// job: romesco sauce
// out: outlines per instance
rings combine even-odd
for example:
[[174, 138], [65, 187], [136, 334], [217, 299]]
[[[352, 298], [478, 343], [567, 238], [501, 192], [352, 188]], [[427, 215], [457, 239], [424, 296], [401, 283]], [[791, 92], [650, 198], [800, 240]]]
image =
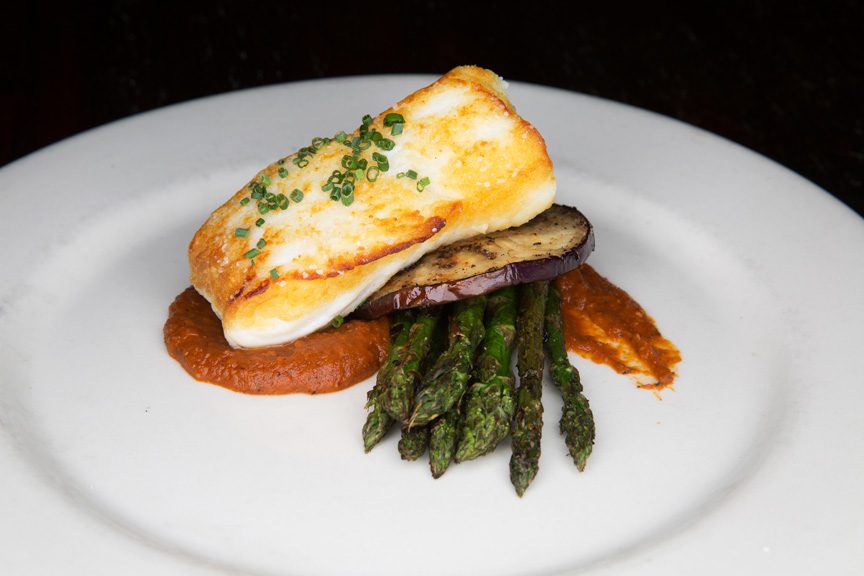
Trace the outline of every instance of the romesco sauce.
[[671, 385], [676, 377], [675, 367], [681, 360], [680, 352], [673, 343], [663, 337], [652, 319], [638, 303], [626, 292], [613, 284], [589, 266], [584, 264], [578, 268], [557, 278], [555, 284], [561, 295], [565, 339], [568, 349], [585, 358], [611, 367], [619, 373], [629, 375], [635, 379], [640, 387], [659, 390]]
[[170, 306], [169, 315], [164, 327], [164, 338], [169, 353], [194, 379], [215, 384], [239, 392], [253, 394], [323, 393], [341, 390], [372, 376], [385, 360], [389, 347], [389, 321], [386, 317], [371, 321], [349, 320], [337, 328], [329, 328], [286, 344], [257, 349], [237, 349], [230, 346], [224, 337], [221, 323], [206, 300], [190, 287], [180, 294]]

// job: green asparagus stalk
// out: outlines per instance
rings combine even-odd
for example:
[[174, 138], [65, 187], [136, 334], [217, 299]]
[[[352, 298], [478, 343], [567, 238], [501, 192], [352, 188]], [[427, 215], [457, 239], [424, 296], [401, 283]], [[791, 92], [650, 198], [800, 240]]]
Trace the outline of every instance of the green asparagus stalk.
[[406, 345], [401, 349], [399, 357], [395, 359], [388, 376], [388, 381], [380, 397], [381, 406], [393, 419], [403, 423], [407, 422], [412, 410], [415, 396], [415, 385], [419, 379], [421, 372], [421, 363], [428, 353], [436, 326], [441, 315], [441, 306], [435, 306], [423, 310], [417, 315], [409, 332]]
[[[429, 425], [410, 427], [402, 425], [401, 436], [398, 446], [399, 452], [402, 459], [412, 461], [421, 457], [425, 452], [429, 443]], [[424, 374], [432, 367], [447, 345], [447, 327], [445, 321], [439, 319], [432, 334], [428, 352], [421, 362], [421, 373]], [[417, 385], [417, 391], [419, 392], [423, 379]]]
[[413, 461], [418, 459], [425, 453], [429, 443], [430, 431], [428, 426], [419, 426], [412, 428], [402, 427], [401, 436], [398, 444], [398, 448], [400, 455], [403, 460]]
[[520, 498], [538, 472], [541, 444], [543, 407], [541, 402], [544, 359], [543, 345], [544, 323], [544, 315], [549, 281], [541, 281], [521, 286], [519, 293], [519, 311], [517, 321], [517, 337], [518, 350], [517, 365], [520, 381], [517, 397], [517, 405], [512, 427], [512, 452], [510, 462], [510, 478]]
[[409, 335], [413, 322], [413, 313], [409, 311], [396, 313], [391, 330], [391, 336], [393, 340], [388, 356], [378, 373], [376, 383], [368, 393], [366, 407], [369, 411], [362, 432], [365, 452], [369, 452], [384, 436], [393, 424], [393, 420], [382, 407], [380, 399], [388, 384], [391, 372], [399, 362], [401, 352], [407, 344]]
[[457, 462], [473, 459], [491, 452], [508, 433], [515, 409], [515, 383], [510, 365], [512, 348], [516, 332], [516, 288], [508, 287], [491, 294], [488, 298], [486, 315], [487, 327], [474, 367], [474, 381], [469, 388], [463, 401], [460, 434], [455, 458]]
[[458, 402], [444, 414], [427, 426], [430, 430], [429, 437], [429, 445], [430, 467], [433, 478], [438, 478], [444, 474], [452, 461], [456, 447], [457, 431], [460, 415]]
[[456, 302], [453, 307], [449, 323], [448, 348], [437, 360], [433, 366], [423, 378], [422, 389], [417, 397], [413, 413], [408, 423], [409, 427], [424, 425], [445, 413], [460, 401], [469, 380], [474, 353], [484, 334], [483, 315], [486, 299], [484, 295]]
[[550, 375], [560, 391], [563, 399], [562, 415], [559, 424], [560, 430], [563, 435], [570, 454], [578, 470], [582, 472], [591, 453], [595, 437], [595, 426], [592, 412], [587, 399], [584, 395], [579, 372], [569, 361], [564, 343], [560, 296], [555, 286], [550, 286], [545, 314], [546, 349], [550, 363]]

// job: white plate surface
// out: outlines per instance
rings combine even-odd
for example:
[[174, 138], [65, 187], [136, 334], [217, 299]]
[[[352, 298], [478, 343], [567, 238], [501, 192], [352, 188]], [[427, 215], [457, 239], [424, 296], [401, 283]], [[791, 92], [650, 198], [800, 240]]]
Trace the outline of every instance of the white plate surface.
[[434, 482], [425, 462], [401, 463], [392, 437], [364, 456], [359, 435], [368, 381], [342, 393], [323, 396], [248, 397], [194, 381], [165, 353], [160, 333], [170, 300], [187, 285], [186, 244], [207, 214], [261, 167], [318, 136], [355, 126], [362, 114], [382, 110], [432, 77], [393, 76], [326, 80], [247, 91], [176, 106], [97, 129], [37, 153], [0, 170], [0, 484], [0, 572], [7, 574], [515, 575], [530, 574], [852, 574], [864, 571], [864, 337], [864, 222], [827, 194], [776, 164], [705, 132], [643, 111], [575, 94], [515, 82], [510, 94], [521, 114], [538, 126], [556, 163], [560, 202], [580, 206], [596, 227], [597, 249], [590, 263], [641, 301], [684, 354], [677, 386], [659, 400], [606, 368], [577, 359], [596, 418], [598, 440], [585, 474], [575, 472], [556, 429], [560, 402], [548, 383], [543, 395], [547, 413], [540, 473], [523, 499], [516, 498], [508, 480], [506, 445], [486, 459], [456, 466]]

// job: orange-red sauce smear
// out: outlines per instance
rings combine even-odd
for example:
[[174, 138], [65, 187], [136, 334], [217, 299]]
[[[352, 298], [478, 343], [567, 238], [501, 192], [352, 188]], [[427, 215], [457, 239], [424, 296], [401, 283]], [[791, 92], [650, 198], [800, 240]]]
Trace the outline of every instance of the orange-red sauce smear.
[[164, 329], [164, 338], [169, 353], [195, 379], [216, 384], [235, 391], [251, 394], [325, 393], [344, 389], [373, 375], [385, 360], [389, 347], [389, 320], [385, 318], [371, 321], [349, 320], [338, 328], [331, 328], [311, 334], [287, 344], [255, 349], [234, 349], [225, 340], [221, 323], [206, 300], [190, 286], [172, 302]]
[[642, 387], [658, 391], [671, 385], [676, 377], [675, 367], [681, 360], [680, 352], [673, 343], [663, 337], [652, 319], [638, 303], [627, 293], [607, 280], [588, 265], [584, 265], [556, 279], [555, 284], [561, 294], [565, 341], [568, 349], [589, 360], [610, 366], [619, 373], [629, 375]]

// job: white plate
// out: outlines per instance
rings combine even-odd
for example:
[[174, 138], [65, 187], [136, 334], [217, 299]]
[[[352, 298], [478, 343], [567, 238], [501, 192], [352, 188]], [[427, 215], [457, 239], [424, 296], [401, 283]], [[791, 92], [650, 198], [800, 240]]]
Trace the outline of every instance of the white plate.
[[522, 84], [512, 85], [512, 100], [546, 138], [559, 177], [560, 201], [578, 205], [596, 224], [597, 250], [590, 262], [640, 300], [684, 354], [676, 390], [657, 399], [610, 370], [578, 360], [597, 421], [598, 441], [586, 472], [580, 475], [568, 460], [556, 427], [560, 404], [552, 387], [545, 388], [546, 420], [540, 473], [523, 500], [516, 497], [508, 481], [507, 446], [481, 461], [455, 466], [440, 480], [432, 481], [425, 462], [402, 463], [392, 436], [366, 456], [359, 441], [367, 382], [339, 394], [321, 396], [248, 397], [194, 381], [165, 353], [160, 333], [170, 300], [187, 285], [186, 244], [205, 216], [259, 168], [317, 136], [353, 127], [364, 113], [379, 111], [432, 78], [391, 76], [327, 80], [248, 91], [176, 106], [97, 129], [32, 155], [0, 171], [2, 269], [0, 273], [0, 572], [7, 574], [458, 574], [486, 575], [584, 573], [597, 574], [849, 574], [864, 571], [864, 381], [864, 226], [857, 216], [803, 179], [747, 150], [688, 126], [645, 112], [577, 94]]

